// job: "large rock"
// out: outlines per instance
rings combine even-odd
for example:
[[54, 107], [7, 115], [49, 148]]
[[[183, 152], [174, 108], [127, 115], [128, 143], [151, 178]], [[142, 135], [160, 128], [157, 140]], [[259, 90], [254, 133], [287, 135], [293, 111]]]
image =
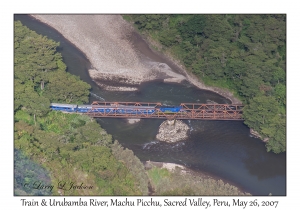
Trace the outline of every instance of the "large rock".
[[256, 131], [251, 128], [250, 129], [250, 133], [254, 138], [258, 138], [261, 139], [264, 143], [265, 141], [265, 143], [269, 141], [269, 138], [265, 137], [267, 138], [264, 138]]
[[127, 119], [129, 124], [133, 124], [139, 122], [140, 122], [141, 119]]
[[156, 136], [157, 139], [161, 141], [170, 142], [168, 143], [184, 140], [188, 137], [187, 132], [189, 129], [188, 125], [187, 125], [180, 120], [166, 120], [160, 125], [158, 133]]

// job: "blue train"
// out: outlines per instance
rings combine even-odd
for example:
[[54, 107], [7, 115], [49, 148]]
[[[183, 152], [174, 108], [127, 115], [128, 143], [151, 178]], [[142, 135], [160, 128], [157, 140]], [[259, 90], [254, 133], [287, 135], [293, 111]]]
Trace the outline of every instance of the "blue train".
[[129, 114], [151, 114], [158, 110], [165, 113], [175, 113], [179, 112], [182, 108], [181, 106], [138, 106], [140, 107], [132, 106], [127, 106], [121, 105], [117, 106], [113, 105], [108, 105], [104, 106], [104, 105], [99, 106], [91, 105], [83, 105], [69, 104], [51, 103], [49, 107], [53, 110], [67, 112], [73, 113], [71, 112], [85, 113], [89, 112], [90, 113], [97, 112], [104, 113], [108, 113]]

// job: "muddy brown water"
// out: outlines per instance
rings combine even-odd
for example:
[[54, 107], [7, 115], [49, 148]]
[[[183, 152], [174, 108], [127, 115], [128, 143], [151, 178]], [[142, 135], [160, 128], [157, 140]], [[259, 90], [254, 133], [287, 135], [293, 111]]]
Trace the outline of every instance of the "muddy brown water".
[[[132, 150], [143, 161], [171, 162], [183, 165], [196, 171], [200, 171], [213, 177], [217, 177], [229, 182], [254, 195], [268, 195], [270, 192], [273, 195], [286, 195], [286, 153], [279, 154], [267, 153], [263, 142], [250, 136], [249, 129], [242, 121], [216, 121], [184, 120], [190, 127], [189, 134], [189, 138], [185, 141], [170, 144], [159, 141], [155, 139], [159, 126], [163, 120], [157, 119], [143, 119], [139, 122], [135, 124], [129, 124], [125, 119], [99, 119], [98, 121], [101, 126], [124, 146]], [[180, 84], [170, 84], [159, 81], [148, 82], [141, 85], [138, 92], [113, 92], [105, 91], [98, 87], [90, 78], [87, 71], [90, 67], [90, 63], [83, 53], [79, 50], [54, 29], [26, 15], [15, 15], [15, 19], [20, 21], [29, 28], [54, 40], [60, 42], [60, 50], [70, 73], [77, 75], [92, 86], [90, 101], [96, 100], [117, 101], [138, 101], [161, 102], [168, 105], [177, 105], [183, 102], [206, 103], [207, 99], [220, 103], [229, 103], [229, 100], [215, 93], [199, 89], [187, 82]], [[132, 40], [138, 50], [150, 59], [159, 62], [166, 62], [171, 68], [172, 65], [162, 57], [152, 51], [139, 35], [133, 35]]]

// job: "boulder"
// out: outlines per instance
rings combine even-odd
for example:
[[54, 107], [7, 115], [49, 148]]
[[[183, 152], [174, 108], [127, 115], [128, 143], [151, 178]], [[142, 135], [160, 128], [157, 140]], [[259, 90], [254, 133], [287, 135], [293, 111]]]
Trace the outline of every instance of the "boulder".
[[188, 125], [183, 122], [180, 120], [166, 120], [160, 125], [158, 133], [156, 136], [157, 139], [161, 141], [169, 142], [170, 143], [179, 141], [187, 139], [188, 135], [187, 136], [187, 132], [189, 129]]

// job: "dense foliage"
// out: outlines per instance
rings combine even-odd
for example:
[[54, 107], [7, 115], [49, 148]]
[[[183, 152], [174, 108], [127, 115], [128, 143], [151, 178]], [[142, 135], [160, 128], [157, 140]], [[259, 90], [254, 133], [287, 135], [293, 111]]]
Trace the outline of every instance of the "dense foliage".
[[285, 151], [286, 129], [286, 15], [183, 15], [177, 14], [175, 15], [134, 15], [126, 16], [126, 19], [132, 20], [139, 30], [148, 35], [158, 42], [162, 46], [162, 50], [170, 53], [174, 56], [191, 72], [196, 75], [207, 84], [214, 85], [229, 89], [234, 92], [236, 96], [242, 99], [246, 105], [244, 114], [245, 124], [259, 132], [262, 137], [269, 139], [266, 145], [268, 151], [272, 151], [278, 153]]
[[[131, 150], [124, 149], [116, 140], [113, 144], [112, 136], [106, 133], [95, 120], [85, 115], [73, 114], [68, 114], [60, 112], [50, 111], [49, 106], [50, 102], [81, 103], [87, 102], [90, 86], [72, 75], [66, 72], [66, 66], [63, 62], [60, 54], [56, 52], [56, 48], [59, 44], [39, 35], [25, 27], [19, 22], [15, 22], [15, 67], [14, 82], [15, 86], [14, 101], [14, 123], [15, 169], [14, 174], [15, 184], [14, 195], [147, 195], [149, 183], [156, 190], [155, 194], [174, 194], [178, 195], [213, 194], [220, 189], [224, 188], [223, 183], [216, 185], [215, 181], [211, 180], [207, 181], [199, 179], [195, 182], [188, 182], [178, 174], [170, 175], [172, 178], [170, 183], [179, 187], [174, 189], [169, 184], [165, 190], [161, 192], [159, 182], [154, 180], [152, 171], [146, 172], [143, 165]], [[225, 185], [226, 190], [221, 190], [222, 195], [242, 194], [233, 187]], [[188, 183], [193, 187], [197, 184], [196, 189], [203, 187], [215, 190], [189, 191]], [[78, 187], [72, 189], [72, 183]], [[161, 183], [165, 183], [166, 179]]]
[[[84, 115], [70, 114], [66, 114], [58, 112], [49, 112], [46, 117], [37, 118], [36, 126], [31, 116], [26, 113], [19, 113], [25, 111], [21, 110], [16, 114], [15, 131], [15, 148], [21, 150], [29, 157], [46, 168], [51, 174], [51, 180], [54, 187], [53, 195], [72, 195], [140, 195], [139, 190], [135, 188], [135, 182], [133, 176], [124, 165], [114, 157], [109, 146], [112, 142], [112, 137], [105, 132], [95, 121]], [[79, 185], [83, 183], [88, 186], [93, 186], [93, 189], [76, 189], [68, 190], [71, 182], [73, 182]], [[66, 182], [66, 189], [59, 189], [60, 182]]]
[[[82, 81], [77, 77], [66, 72], [66, 66], [63, 62], [61, 55], [55, 50], [59, 44], [30, 30], [19, 22], [15, 22], [15, 47], [14, 78], [15, 88], [14, 99], [15, 105], [14, 109], [15, 113], [14, 117], [15, 123], [14, 129], [15, 149], [15, 195], [46, 195], [50, 194], [57, 195], [138, 195], [142, 194], [139, 184], [124, 164], [116, 159], [112, 152], [112, 137], [105, 132], [94, 120], [84, 115], [68, 114], [57, 112], [51, 112], [49, 108], [50, 102], [75, 103], [88, 102], [88, 97], [90, 85]], [[72, 182], [79, 187], [83, 182], [83, 186], [92, 186], [92, 189], [70, 189]], [[52, 190], [48, 189], [36, 190], [38, 181], [47, 186], [53, 186]]]
[[141, 162], [134, 154], [132, 150], [126, 149], [128, 148], [124, 149], [119, 143], [116, 139], [113, 145], [112, 144], [112, 149], [113, 153], [116, 158], [124, 163], [129, 170], [133, 173], [135, 178], [138, 183], [138, 186], [137, 186], [144, 196], [148, 194], [148, 177], [143, 164]]
[[[30, 30], [26, 27], [22, 26], [21, 22], [15, 21], [15, 28], [14, 51], [15, 54], [14, 61], [14, 87], [15, 91], [14, 100], [14, 107], [15, 111], [21, 108], [25, 109], [31, 114], [35, 116], [44, 116], [49, 110], [49, 106], [50, 102], [75, 103], [79, 103], [88, 102], [88, 97], [90, 85], [82, 81], [77, 77], [66, 72], [66, 65], [63, 63], [61, 54], [56, 52], [56, 48], [60, 45], [59, 44]], [[66, 78], [63, 81], [62, 78]]]

